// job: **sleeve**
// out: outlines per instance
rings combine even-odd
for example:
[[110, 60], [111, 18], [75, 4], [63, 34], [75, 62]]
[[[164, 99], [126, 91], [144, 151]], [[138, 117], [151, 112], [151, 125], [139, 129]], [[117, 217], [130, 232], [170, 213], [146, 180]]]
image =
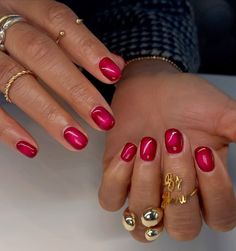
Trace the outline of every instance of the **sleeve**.
[[189, 0], [114, 0], [112, 1], [107, 1], [106, 5], [96, 13], [94, 20], [98, 28], [95, 32], [98, 37], [103, 41], [110, 50], [124, 57], [125, 60], [130, 60], [138, 57], [155, 56], [160, 56], [170, 60], [178, 66], [185, 72], [197, 72], [200, 62], [199, 56], [197, 32], [194, 20], [194, 15]]

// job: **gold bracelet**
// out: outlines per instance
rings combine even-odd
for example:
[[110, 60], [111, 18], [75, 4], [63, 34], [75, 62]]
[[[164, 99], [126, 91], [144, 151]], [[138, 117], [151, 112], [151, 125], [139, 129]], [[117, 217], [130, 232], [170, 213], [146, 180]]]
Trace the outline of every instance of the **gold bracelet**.
[[163, 61], [169, 64], [179, 71], [179, 72], [183, 72], [183, 70], [176, 64], [170, 60], [164, 57], [158, 56], [147, 56], [143, 57], [140, 57], [132, 59], [126, 62], [126, 66], [128, 66], [130, 63], [138, 61], [149, 60], [158, 60]]

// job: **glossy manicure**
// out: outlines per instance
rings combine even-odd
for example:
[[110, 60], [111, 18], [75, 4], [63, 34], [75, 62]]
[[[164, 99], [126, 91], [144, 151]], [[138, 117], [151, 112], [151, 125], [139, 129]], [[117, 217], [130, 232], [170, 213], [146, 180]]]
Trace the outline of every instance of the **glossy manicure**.
[[142, 160], [146, 161], [150, 161], [154, 160], [155, 156], [156, 156], [157, 144], [156, 140], [150, 137], [145, 137], [141, 140], [140, 151], [140, 156]]
[[175, 154], [180, 153], [183, 149], [183, 137], [180, 131], [176, 129], [173, 128], [166, 131], [165, 136], [165, 140], [166, 148], [168, 152], [168, 153]]
[[16, 144], [16, 146], [17, 150], [27, 157], [32, 158], [33, 158], [37, 155], [38, 151], [37, 148], [30, 144], [24, 141], [21, 141]]
[[121, 78], [121, 71], [120, 69], [110, 58], [106, 57], [102, 59], [99, 64], [99, 67], [104, 76], [108, 78], [111, 81], [116, 81]]
[[198, 165], [201, 170], [205, 172], [209, 172], [213, 170], [215, 166], [214, 161], [214, 157], [211, 149], [207, 147], [198, 147], [195, 151], [195, 157]]
[[136, 154], [137, 150], [137, 149], [136, 145], [135, 145], [131, 143], [127, 143], [123, 149], [121, 155], [121, 159], [126, 162], [130, 162]]
[[113, 116], [103, 107], [101, 106], [97, 106], [99, 107], [94, 108], [91, 113], [91, 116], [95, 123], [103, 130], [110, 130], [115, 124], [115, 120]]
[[76, 150], [80, 150], [86, 147], [88, 143], [88, 138], [81, 132], [77, 129], [73, 127], [68, 127], [64, 132], [64, 137], [70, 145], [76, 149]]

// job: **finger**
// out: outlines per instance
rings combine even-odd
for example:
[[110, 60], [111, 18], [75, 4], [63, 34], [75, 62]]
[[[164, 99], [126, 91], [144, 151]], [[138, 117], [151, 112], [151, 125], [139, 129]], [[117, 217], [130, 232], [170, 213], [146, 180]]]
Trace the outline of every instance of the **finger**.
[[129, 210], [135, 214], [137, 218], [136, 226], [132, 234], [134, 238], [142, 242], [146, 242], [145, 233], [147, 231], [147, 227], [144, 226], [140, 220], [142, 215], [147, 208], [160, 208], [160, 188], [161, 184], [160, 153], [159, 149], [157, 155], [157, 144], [156, 140], [150, 137], [146, 137], [141, 140], [139, 148], [139, 154], [137, 154], [135, 162], [134, 167], [131, 184], [131, 188], [129, 198]]
[[16, 150], [25, 156], [29, 158], [33, 158], [37, 155], [38, 151], [38, 147], [34, 139], [12, 118], [2, 109], [0, 107], [0, 141], [6, 144], [12, 148], [12, 149]]
[[9, 1], [9, 3], [5, 3], [5, 7], [24, 16], [33, 23], [39, 26], [48, 33], [51, 37], [56, 39], [60, 31], [65, 31], [65, 36], [60, 42], [60, 44], [73, 59], [77, 63], [83, 67], [101, 81], [106, 83], [110, 83], [118, 80], [121, 76], [121, 70], [124, 66], [124, 62], [122, 58], [110, 53], [109, 51], [82, 23], [78, 25], [76, 22], [77, 17], [70, 8], [63, 4], [55, 1], [47, 0], [36, 0], [34, 1], [22, 0], [20, 4], [16, 1]]
[[[44, 128], [58, 141], [68, 149], [73, 151], [83, 149], [87, 144], [88, 140], [86, 134], [77, 122], [43, 89], [33, 76], [29, 75], [24, 75], [14, 81], [10, 89], [9, 96], [13, 103], [14, 103]], [[4, 91], [5, 86], [11, 77], [22, 71], [24, 68], [4, 53], [0, 52], [0, 91]]]
[[[196, 187], [196, 173], [190, 145], [188, 140], [181, 132], [176, 129], [168, 129], [165, 134], [165, 149], [163, 149], [163, 175], [165, 183], [164, 192], [170, 192], [172, 199], [181, 198], [182, 195], [186, 196], [192, 193]], [[174, 201], [165, 207], [164, 222], [165, 227], [169, 235], [176, 240], [192, 240], [198, 235], [201, 229], [201, 217], [198, 196], [194, 195], [193, 197], [187, 199], [186, 203], [182, 204], [178, 201], [176, 205]]]
[[111, 211], [115, 211], [121, 208], [124, 204], [126, 200], [130, 185], [131, 178], [133, 169], [134, 159], [136, 154], [137, 148], [133, 143], [127, 143], [124, 147], [122, 151], [115, 156], [111, 162], [105, 167], [101, 184], [99, 191], [99, 201], [102, 207], [106, 210]]
[[215, 230], [222, 231], [228, 231], [232, 229], [236, 226], [236, 201], [234, 193], [233, 186], [228, 173], [217, 153], [211, 149], [207, 147], [198, 147], [195, 151], [195, 157], [197, 170], [197, 174], [198, 178], [202, 201], [203, 208], [203, 212], [205, 220], [208, 225]]
[[96, 89], [70, 61], [56, 45], [56, 44], [45, 35], [26, 23], [22, 22], [14, 25], [8, 30], [5, 44], [8, 51], [17, 61], [29, 68], [46, 83], [58, 94], [62, 97], [92, 126], [97, 129], [108, 130], [114, 126], [114, 119], [111, 114], [111, 110], [110, 108], [102, 96]]

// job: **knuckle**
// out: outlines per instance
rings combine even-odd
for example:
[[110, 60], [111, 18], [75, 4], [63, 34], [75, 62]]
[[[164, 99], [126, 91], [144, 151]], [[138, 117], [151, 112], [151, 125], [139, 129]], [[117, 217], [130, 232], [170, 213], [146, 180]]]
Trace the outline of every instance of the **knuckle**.
[[57, 119], [58, 115], [58, 110], [54, 105], [48, 104], [44, 104], [46, 105], [43, 105], [41, 110], [42, 112], [42, 114], [46, 121], [50, 122], [54, 122]]
[[185, 214], [179, 218], [180, 214], [174, 218], [171, 218], [169, 222], [168, 219], [165, 224], [167, 231], [172, 238], [176, 240], [182, 241], [186, 241], [195, 239], [199, 234], [201, 229], [201, 220], [198, 219], [198, 217], [191, 217]]
[[[116, 199], [116, 196], [108, 196], [106, 192], [105, 192], [100, 188], [98, 195], [99, 201], [100, 206], [105, 210], [111, 212], [115, 212], [119, 210], [123, 205], [124, 203], [121, 201]], [[112, 197], [113, 199], [110, 198]]]
[[196, 229], [187, 228], [189, 229], [184, 230], [186, 229], [169, 229], [168, 232], [172, 239], [173, 238], [174, 240], [181, 241], [189, 241], [195, 239], [199, 234], [200, 230]]
[[94, 98], [89, 94], [90, 92], [89, 87], [86, 86], [86, 84], [79, 84], [72, 86], [68, 87], [69, 96], [73, 104], [74, 103], [76, 105], [83, 103], [88, 104], [93, 104], [94, 102]]
[[25, 40], [24, 43], [27, 44], [26, 51], [27, 54], [30, 55], [30, 56], [33, 61], [40, 62], [45, 62], [45, 58], [46, 60], [50, 54], [51, 55], [52, 44], [50, 40], [46, 36], [42, 35], [35, 34], [34, 32], [30, 31], [25, 33], [24, 40]]
[[206, 222], [210, 228], [211, 228], [217, 231], [222, 232], [227, 232], [233, 230], [236, 226], [236, 215], [235, 213], [233, 214], [225, 215], [221, 215], [215, 219], [212, 219], [206, 220]]
[[50, 4], [48, 8], [47, 18], [50, 23], [57, 26], [61, 25], [67, 18], [72, 16], [73, 14], [69, 7], [64, 4], [60, 3], [56, 3], [54, 2]]
[[78, 43], [78, 47], [80, 52], [81, 52], [85, 55], [89, 55], [91, 58], [91, 52], [93, 52], [93, 53], [97, 51], [97, 43], [93, 37], [80, 37]]

